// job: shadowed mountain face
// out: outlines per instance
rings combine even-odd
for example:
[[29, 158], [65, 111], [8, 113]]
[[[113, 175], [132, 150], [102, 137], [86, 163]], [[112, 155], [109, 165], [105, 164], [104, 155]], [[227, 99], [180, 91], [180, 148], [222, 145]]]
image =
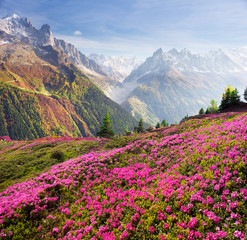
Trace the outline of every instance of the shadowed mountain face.
[[[109, 112], [113, 125], [113, 129], [117, 132], [124, 131], [125, 126], [133, 127], [137, 122], [128, 112], [105, 96], [103, 92], [96, 86], [87, 75], [77, 68], [66, 53], [61, 48], [57, 48], [48, 26], [44, 25], [40, 30], [36, 30], [27, 19], [24, 19], [17, 16], [0, 21], [0, 124], [0, 135], [8, 135], [13, 139], [37, 138], [49, 135], [67, 135], [88, 136], [95, 135], [99, 130], [106, 112]], [[11, 22], [10, 26], [4, 31], [4, 21]], [[90, 66], [90, 60], [87, 65]], [[42, 34], [43, 38], [39, 38]]]
[[123, 87], [114, 88], [112, 95], [114, 100], [118, 102], [134, 116], [138, 117], [143, 117], [144, 121], [155, 124], [165, 118], [170, 123], [179, 122], [184, 116], [196, 114], [201, 107], [206, 108], [214, 97], [220, 105], [221, 96], [225, 89], [229, 84], [238, 89], [241, 96], [247, 84], [246, 78], [247, 68], [247, 48], [243, 48], [225, 51], [219, 50], [205, 54], [193, 54], [185, 49], [179, 52], [175, 49], [168, 52], [164, 52], [160, 48], [138, 68], [131, 73], [123, 82]]

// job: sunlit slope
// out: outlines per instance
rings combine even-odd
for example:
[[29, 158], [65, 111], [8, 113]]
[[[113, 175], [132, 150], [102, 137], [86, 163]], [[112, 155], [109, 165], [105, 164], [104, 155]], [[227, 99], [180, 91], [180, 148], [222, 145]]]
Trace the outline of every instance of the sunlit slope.
[[182, 124], [164, 128], [158, 131], [135, 136], [126, 144], [126, 137], [113, 141], [102, 151], [94, 151], [55, 166], [49, 171], [31, 180], [10, 187], [0, 194], [0, 208], [1, 236], [16, 239], [38, 239], [42, 237], [46, 239], [246, 239], [246, 209], [247, 191], [246, 186], [247, 164], [247, 114], [239, 114], [229, 113], [199, 119], [190, 120]]
[[126, 125], [133, 127], [136, 121], [128, 112], [105, 96], [101, 90], [90, 81], [90, 79], [75, 67], [62, 51], [55, 49], [50, 46], [36, 48], [23, 44], [5, 44], [0, 46], [0, 120], [2, 123], [0, 127], [0, 135], [7, 135], [14, 139], [32, 139], [50, 135], [83, 136], [90, 136], [95, 135], [100, 128], [104, 116], [108, 111], [113, 123], [113, 129], [117, 132], [123, 132]]

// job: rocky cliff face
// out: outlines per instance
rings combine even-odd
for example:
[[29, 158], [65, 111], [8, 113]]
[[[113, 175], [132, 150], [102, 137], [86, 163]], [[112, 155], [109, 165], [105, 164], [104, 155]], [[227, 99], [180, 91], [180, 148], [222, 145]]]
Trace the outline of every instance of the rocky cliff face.
[[0, 20], [0, 30], [12, 36], [14, 36], [23, 42], [26, 42], [32, 45], [39, 46], [54, 45], [54, 38], [51, 31], [50, 26], [46, 24], [42, 26], [40, 30], [37, 30], [28, 19], [14, 14], [12, 17], [6, 17]]

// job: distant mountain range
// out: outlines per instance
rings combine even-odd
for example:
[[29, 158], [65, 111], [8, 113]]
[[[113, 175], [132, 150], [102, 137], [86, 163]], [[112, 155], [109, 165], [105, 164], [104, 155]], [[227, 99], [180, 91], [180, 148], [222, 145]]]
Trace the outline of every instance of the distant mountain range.
[[105, 57], [104, 55], [94, 54], [89, 54], [88, 58], [93, 60], [102, 67], [105, 72], [114, 79], [119, 80], [117, 81], [121, 82], [134, 70], [140, 65], [141, 65], [142, 61], [137, 59], [136, 57], [131, 58], [122, 56], [120, 57], [113, 56]]
[[99, 130], [106, 112], [109, 112], [113, 123], [113, 129], [117, 132], [123, 131], [127, 124], [131, 128], [138, 123], [128, 112], [104, 95], [104, 93], [93, 83], [106, 87], [108, 83], [110, 87], [114, 86], [114, 82], [119, 83], [110, 78], [98, 64], [91, 60], [81, 53], [72, 45], [61, 40], [54, 38], [49, 25], [43, 25], [40, 30], [35, 29], [27, 18], [20, 17], [14, 14], [12, 17], [7, 17], [0, 20], [0, 135], [7, 135], [14, 139], [23, 139], [27, 138], [32, 139], [54, 134], [59, 135], [91, 136], [96, 134]]
[[119, 103], [133, 115], [138, 118], [143, 117], [144, 121], [153, 124], [164, 119], [170, 123], [179, 122], [186, 114], [190, 115], [197, 114], [199, 109], [202, 107], [206, 108], [209, 104], [210, 100], [214, 98], [220, 105], [221, 96], [225, 89], [229, 84], [238, 89], [241, 95], [247, 85], [247, 47], [224, 51], [220, 49], [202, 54], [194, 54], [186, 49], [179, 51], [173, 49], [168, 52], [163, 52], [163, 50], [159, 49], [141, 65], [128, 76], [123, 82], [121, 87], [116, 87], [111, 93], [111, 98]]

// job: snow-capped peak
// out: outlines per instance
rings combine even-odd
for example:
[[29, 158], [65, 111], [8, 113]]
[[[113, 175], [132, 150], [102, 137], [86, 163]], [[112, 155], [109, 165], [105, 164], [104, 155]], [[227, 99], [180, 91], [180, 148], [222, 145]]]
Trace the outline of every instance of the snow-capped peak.
[[9, 21], [13, 19], [20, 19], [22, 18], [18, 15], [16, 14], [11, 15], [13, 16], [8, 16], [1, 18], [6, 20]]
[[42, 26], [40, 30], [37, 30], [27, 18], [18, 16], [17, 14], [13, 14], [12, 16], [8, 16], [1, 19], [0, 20], [0, 30], [3, 31], [9, 35], [17, 37], [20, 41], [24, 41], [32, 44], [36, 46], [39, 45], [54, 45], [54, 38], [51, 31], [50, 26], [46, 24]]
[[115, 79], [121, 82], [129, 75], [131, 71], [137, 68], [141, 63], [142, 62], [135, 57], [131, 58], [130, 58], [123, 56], [119, 57], [113, 56], [106, 57], [103, 55], [94, 54], [90, 54], [88, 57], [94, 61], [102, 67], [105, 71], [108, 74]]

